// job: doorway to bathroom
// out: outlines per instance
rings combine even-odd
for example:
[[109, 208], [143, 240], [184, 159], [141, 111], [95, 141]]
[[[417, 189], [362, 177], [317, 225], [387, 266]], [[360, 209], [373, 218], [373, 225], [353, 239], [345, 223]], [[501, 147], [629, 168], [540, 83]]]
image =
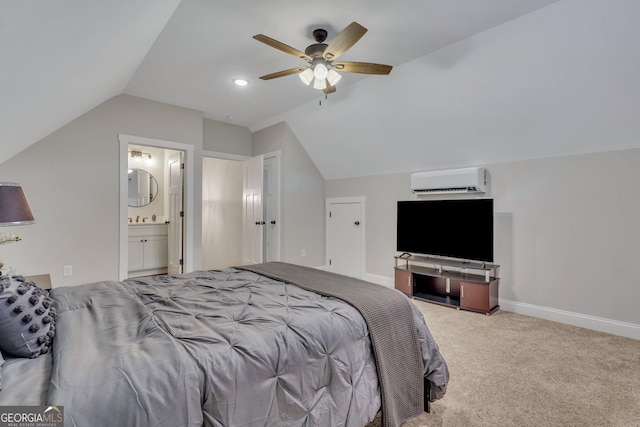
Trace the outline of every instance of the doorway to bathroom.
[[193, 270], [193, 146], [181, 143], [119, 134], [120, 146], [120, 264], [119, 272], [120, 280], [129, 277], [167, 273], [179, 273]]

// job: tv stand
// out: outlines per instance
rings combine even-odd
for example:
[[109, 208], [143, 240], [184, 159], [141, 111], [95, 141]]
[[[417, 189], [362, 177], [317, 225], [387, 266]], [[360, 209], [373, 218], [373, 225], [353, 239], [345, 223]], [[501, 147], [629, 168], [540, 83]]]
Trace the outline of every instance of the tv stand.
[[407, 256], [403, 254], [395, 257], [395, 288], [413, 298], [466, 310], [490, 314], [499, 309], [498, 301], [499, 265], [480, 262], [445, 259], [430, 256], [414, 255]]

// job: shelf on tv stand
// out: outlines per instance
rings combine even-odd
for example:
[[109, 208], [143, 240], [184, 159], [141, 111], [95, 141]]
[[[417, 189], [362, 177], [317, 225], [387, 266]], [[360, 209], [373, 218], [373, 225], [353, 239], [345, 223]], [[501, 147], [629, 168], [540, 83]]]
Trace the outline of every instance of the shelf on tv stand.
[[457, 260], [440, 258], [431, 256], [415, 255], [412, 254], [408, 256], [399, 255], [395, 257], [395, 266], [398, 267], [398, 261], [405, 261], [408, 269], [414, 267], [410, 264], [423, 264], [430, 265], [439, 271], [460, 271], [463, 273], [475, 274], [481, 272], [487, 282], [492, 278], [498, 277], [500, 266], [496, 264], [476, 261]]
[[460, 299], [455, 297], [438, 295], [434, 295], [426, 293], [420, 292], [414, 292], [413, 297], [418, 299], [436, 303], [442, 305], [458, 307], [460, 306]]
[[417, 255], [396, 255], [395, 260], [395, 288], [414, 298], [443, 305], [489, 314], [498, 309], [498, 276], [500, 266], [496, 264], [470, 261], [444, 259], [436, 257]]

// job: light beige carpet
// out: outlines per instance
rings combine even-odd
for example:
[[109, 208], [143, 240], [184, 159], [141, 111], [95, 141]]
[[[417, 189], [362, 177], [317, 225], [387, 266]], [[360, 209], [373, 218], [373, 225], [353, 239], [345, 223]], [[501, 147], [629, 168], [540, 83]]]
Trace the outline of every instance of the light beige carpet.
[[[418, 301], [413, 301], [423, 314], [432, 333], [449, 367], [451, 377], [445, 397], [432, 404], [431, 413], [422, 415], [403, 424], [403, 427], [434, 426], [536, 426], [605, 426], [640, 427], [640, 341], [503, 311], [499, 311], [490, 316], [463, 311]], [[366, 427], [379, 427], [379, 420], [375, 420]]]

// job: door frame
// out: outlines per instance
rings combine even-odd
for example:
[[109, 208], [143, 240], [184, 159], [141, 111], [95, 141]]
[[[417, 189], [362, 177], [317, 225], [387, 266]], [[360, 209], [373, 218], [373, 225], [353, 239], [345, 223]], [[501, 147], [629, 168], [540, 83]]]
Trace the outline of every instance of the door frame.
[[[262, 154], [263, 158], [276, 158], [277, 160], [276, 176], [278, 195], [276, 214], [276, 220], [279, 225], [278, 230], [278, 261], [282, 258], [282, 237], [283, 230], [281, 218], [282, 204], [282, 186], [281, 173], [282, 157], [281, 150], [276, 150]], [[225, 160], [246, 161], [250, 160], [253, 156], [227, 153], [207, 150], [202, 150], [202, 157], [225, 159]], [[244, 237], [243, 239], [243, 255], [244, 253]], [[263, 241], [263, 253], [265, 244]]]
[[338, 204], [357, 203], [360, 207], [360, 220], [361, 226], [359, 227], [360, 233], [361, 254], [360, 259], [360, 279], [364, 279], [366, 275], [366, 230], [367, 224], [365, 216], [366, 210], [366, 196], [361, 196], [359, 197], [326, 198], [325, 204], [326, 208], [325, 219], [325, 269], [331, 271], [332, 269], [328, 262], [330, 258], [329, 249], [330, 247], [329, 240], [329, 214], [332, 204]]
[[194, 267], [194, 193], [194, 146], [190, 144], [123, 134], [119, 134], [118, 139], [120, 144], [119, 151], [120, 165], [119, 169], [120, 191], [119, 215], [120, 223], [119, 232], [120, 236], [119, 241], [119, 280], [125, 280], [128, 276], [128, 226], [127, 213], [128, 205], [127, 198], [128, 190], [127, 186], [128, 154], [128, 144], [133, 144], [175, 150], [184, 152], [184, 160], [185, 164], [184, 173], [184, 224], [183, 247], [184, 259], [183, 272], [192, 272]]

